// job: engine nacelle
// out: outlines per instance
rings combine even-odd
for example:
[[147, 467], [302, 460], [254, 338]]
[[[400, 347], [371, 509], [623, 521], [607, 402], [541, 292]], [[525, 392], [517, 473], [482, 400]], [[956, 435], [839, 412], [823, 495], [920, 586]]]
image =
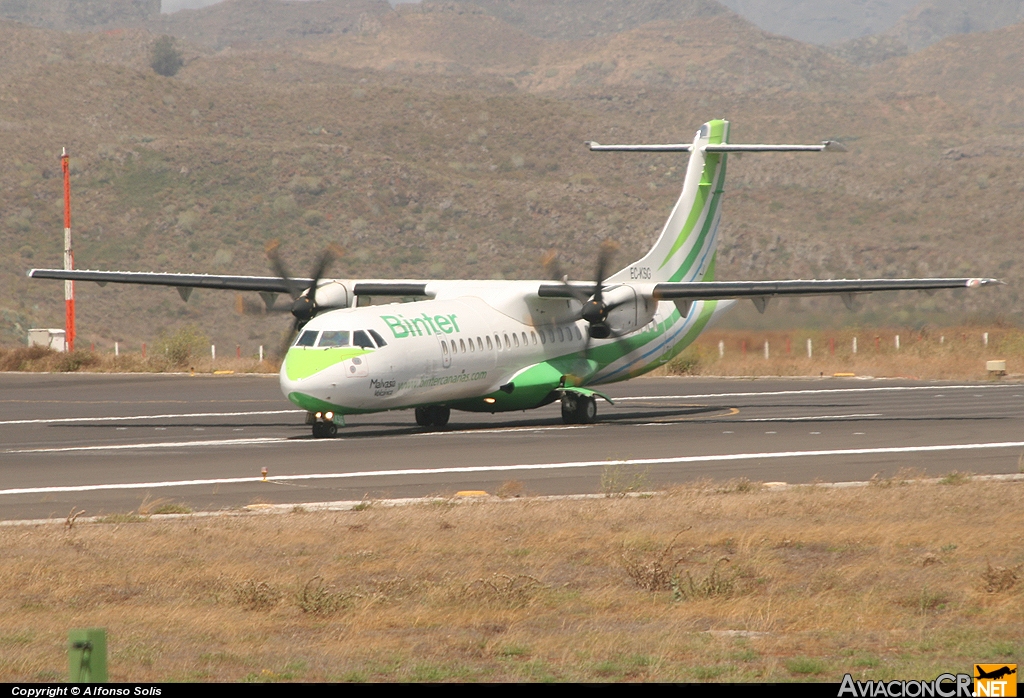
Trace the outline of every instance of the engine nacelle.
[[346, 286], [338, 281], [330, 280], [323, 280], [318, 285], [315, 297], [316, 306], [322, 310], [329, 310], [347, 308], [349, 307], [353, 297]]
[[652, 321], [657, 309], [657, 301], [650, 297], [637, 293], [635, 288], [629, 285], [621, 285], [604, 291], [602, 299], [606, 305], [613, 308], [608, 314], [607, 325], [617, 334], [623, 334], [635, 331], [643, 327]]

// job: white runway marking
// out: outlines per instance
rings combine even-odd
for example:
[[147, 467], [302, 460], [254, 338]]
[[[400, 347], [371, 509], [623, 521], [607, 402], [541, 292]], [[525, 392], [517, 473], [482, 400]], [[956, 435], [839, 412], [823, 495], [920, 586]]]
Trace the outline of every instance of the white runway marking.
[[861, 388], [818, 389], [754, 392], [745, 392], [681, 395], [666, 395], [619, 397], [612, 398], [617, 402], [652, 400], [703, 399], [737, 397], [778, 396], [807, 394], [808, 395], [846, 393], [862, 393], [908, 391], [952, 390], [967, 389], [971, 390], [1016, 387], [1011, 385], [993, 385], [989, 386], [967, 385], [946, 385], [942, 386], [898, 386]]
[[855, 414], [824, 416], [777, 417], [767, 418], [745, 418], [729, 420], [735, 422], [796, 422], [849, 419], [870, 418], [884, 416], [880, 413], [867, 413], [865, 414]]
[[123, 416], [39, 419], [35, 419], [0, 421], [0, 426], [9, 425], [71, 423], [143, 420], [149, 420], [175, 418], [194, 418], [268, 415], [305, 413], [304, 410], [289, 409], [285, 410], [234, 412], [195, 413]]
[[[571, 469], [629, 465], [636, 466], [719, 462], [766, 459], [776, 459], [829, 456], [836, 457], [862, 455], [1003, 449], [1024, 447], [1024, 442], [993, 442], [987, 443], [935, 445], [931, 446], [843, 449], [747, 453], [620, 460], [610, 460], [492, 466], [472, 466], [441, 468], [426, 468], [290, 475], [268, 477], [268, 481], [281, 482], [312, 480], [333, 480], [393, 476], [492, 473], [537, 470]], [[223, 478], [137, 483], [121, 483], [68, 486], [18, 488], [0, 490], [0, 495], [35, 494], [159, 488], [230, 484], [254, 483], [262, 481], [261, 476], [249, 477]]]

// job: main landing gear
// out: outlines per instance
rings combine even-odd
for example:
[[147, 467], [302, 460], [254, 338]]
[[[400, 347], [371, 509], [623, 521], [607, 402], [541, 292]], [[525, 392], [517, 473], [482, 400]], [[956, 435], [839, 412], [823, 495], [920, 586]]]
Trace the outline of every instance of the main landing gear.
[[432, 406], [419, 407], [415, 408], [415, 415], [416, 423], [422, 427], [433, 427], [437, 428], [444, 427], [448, 422], [450, 418], [450, 408], [442, 405], [430, 405]]
[[561, 402], [562, 421], [566, 424], [591, 424], [597, 419], [597, 406], [595, 397], [582, 395], [575, 393], [567, 392], [562, 395]]
[[307, 424], [312, 425], [312, 434], [314, 438], [329, 438], [334, 437], [337, 433], [337, 425], [334, 420], [335, 416], [333, 412], [325, 412], [307, 413]]

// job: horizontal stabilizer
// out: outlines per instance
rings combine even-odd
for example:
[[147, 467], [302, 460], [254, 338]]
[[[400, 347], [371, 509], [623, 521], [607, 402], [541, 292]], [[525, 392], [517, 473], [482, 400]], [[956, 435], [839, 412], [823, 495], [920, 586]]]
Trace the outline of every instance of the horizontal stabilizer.
[[[840, 142], [829, 140], [818, 144], [708, 144], [702, 148], [705, 152], [712, 153], [779, 152], [846, 152], [846, 148]], [[694, 147], [690, 144], [645, 144], [623, 145], [603, 145], [593, 141], [585, 141], [591, 151], [624, 152], [691, 152]]]

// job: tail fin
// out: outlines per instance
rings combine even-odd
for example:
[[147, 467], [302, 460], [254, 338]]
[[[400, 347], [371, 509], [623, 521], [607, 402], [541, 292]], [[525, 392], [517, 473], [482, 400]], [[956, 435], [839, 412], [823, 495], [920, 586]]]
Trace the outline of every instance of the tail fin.
[[713, 120], [702, 125], [690, 147], [678, 147], [691, 151], [681, 193], [655, 245], [643, 258], [609, 278], [609, 282], [643, 281], [666, 282], [713, 280], [727, 156], [725, 152], [706, 152], [706, 146], [728, 143], [729, 121]]
[[608, 278], [613, 283], [643, 281], [660, 282], [709, 281], [714, 279], [721, 205], [728, 152], [800, 152], [845, 151], [841, 143], [827, 140], [815, 145], [729, 144], [729, 121], [713, 120], [702, 125], [692, 144], [650, 145], [603, 145], [593, 142], [587, 144], [594, 151], [657, 152], [690, 152], [681, 194], [655, 245], [643, 258]]

